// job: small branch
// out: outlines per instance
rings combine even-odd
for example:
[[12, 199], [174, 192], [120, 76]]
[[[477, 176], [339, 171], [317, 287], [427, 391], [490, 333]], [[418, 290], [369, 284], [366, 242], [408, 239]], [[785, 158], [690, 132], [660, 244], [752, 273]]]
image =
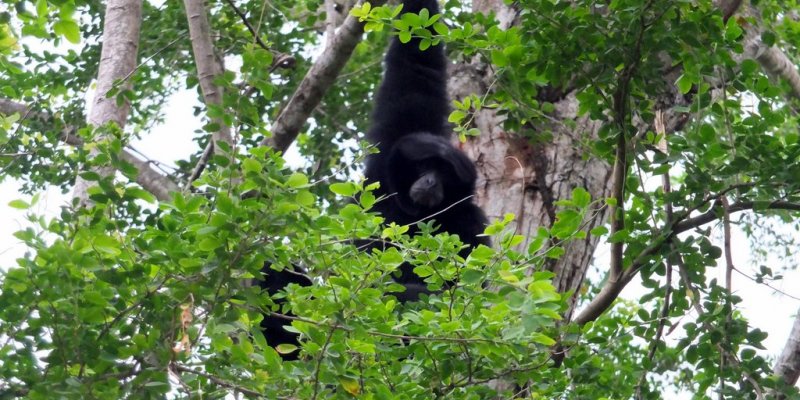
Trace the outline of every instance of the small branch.
[[206, 166], [208, 161], [213, 153], [213, 143], [209, 142], [206, 146], [200, 158], [191, 173], [184, 186], [183, 191], [185, 194], [189, 191], [194, 181], [199, 178]]
[[[663, 307], [661, 311], [655, 336], [648, 353], [648, 360], [653, 361], [666, 324], [669, 316], [670, 301], [672, 293], [672, 277], [674, 266], [669, 257], [667, 257], [666, 262], [665, 291]], [[671, 191], [671, 184], [670, 171], [668, 170], [662, 177], [662, 187], [664, 194], [665, 204], [664, 208], [665, 214], [665, 219], [669, 221], [673, 220], [673, 206], [671, 201], [667, 200]], [[657, 109], [654, 123], [656, 132], [663, 137], [660, 144], [667, 153], [668, 142], [666, 139], [667, 132], [663, 122], [663, 112]], [[645, 384], [648, 370], [644, 370], [636, 388], [636, 399], [643, 399], [641, 391]]]
[[238, 8], [232, 0], [225, 0], [228, 5], [232, 8], [249, 31], [253, 36], [257, 44], [263, 49], [271, 52], [269, 46], [265, 43], [264, 43], [259, 34], [256, 30], [251, 24], [248, 20], [246, 15]]
[[[669, 240], [673, 236], [713, 221], [719, 219], [719, 205], [699, 216], [680, 221], [674, 222], [662, 229], [659, 236], [655, 236], [652, 241], [632, 262], [629, 268], [625, 269], [621, 277], [616, 280], [609, 279], [606, 284], [601, 290], [574, 321], [577, 325], [581, 325], [594, 320], [607, 310], [625, 287], [639, 271], [639, 270], [654, 254], [658, 253]], [[782, 209], [796, 211], [800, 211], [800, 204], [783, 201], [776, 201], [769, 204], [766, 208], [771, 209]], [[728, 209], [729, 213], [753, 209], [756, 202], [738, 202], [731, 205]], [[720, 196], [718, 195], [704, 199], [703, 204]]]
[[785, 291], [771, 285], [762, 279], [757, 279], [753, 277], [734, 267], [734, 271], [749, 280], [758, 285], [762, 285], [783, 296], [785, 296], [793, 300], [800, 301], [800, 297], [791, 294]]
[[188, 373], [203, 377], [216, 384], [222, 387], [228, 388], [247, 395], [259, 398], [264, 398], [265, 396], [259, 392], [245, 388], [241, 386], [233, 384], [215, 376], [205, 372], [195, 370], [191, 368], [173, 362], [171, 364], [171, 369], [175, 372], [181, 372]]
[[263, 49], [273, 54], [273, 60], [272, 65], [270, 68], [270, 72], [276, 68], [282, 68], [286, 69], [291, 68], [297, 63], [293, 56], [277, 52], [271, 49], [261, 38], [257, 30], [252, 25], [247, 18], [247, 17], [235, 4], [232, 0], [225, 0], [239, 17], [248, 30], [252, 35], [257, 44]]
[[732, 273], [734, 269], [731, 247], [731, 234], [729, 206], [728, 199], [724, 196], [719, 199], [722, 206], [723, 214], [723, 230], [724, 234], [723, 243], [726, 266], [726, 291], [729, 297], [732, 292]]
[[333, 336], [336, 330], [335, 328], [330, 328], [324, 344], [320, 351], [319, 356], [316, 363], [314, 371], [314, 389], [312, 397], [312, 400], [316, 400], [319, 394], [320, 384], [320, 379], [321, 365], [324, 358], [327, 350], [330, 345]]
[[[679, 233], [693, 229], [718, 219], [722, 210], [717, 206], [705, 213], [695, 217], [686, 219], [675, 224], [674, 229], [676, 233]], [[774, 201], [763, 208], [774, 210], [781, 210], [800, 211], [800, 204], [784, 201]], [[742, 211], [754, 209], [756, 203], [751, 201], [733, 203], [728, 209], [729, 214]]]
[[[678, 253], [676, 256], [682, 283], [691, 294], [691, 304], [699, 316], [703, 314], [703, 310], [700, 301], [700, 293], [694, 286], [689, 278], [687, 268], [681, 256]], [[732, 354], [719, 343], [715, 345], [722, 358], [720, 364], [721, 366], [728, 363], [737, 368], [741, 367], [741, 362], [737, 359], [735, 354]], [[764, 396], [763, 391], [757, 381], [750, 375], [744, 371], [740, 371], [748, 382], [752, 385], [758, 400], [764, 400]], [[701, 326], [707, 331], [714, 331], [715, 329], [706, 321], [699, 321]]]
[[[296, 138], [311, 113], [320, 102], [323, 96], [333, 84], [360, 40], [363, 32], [363, 24], [355, 17], [348, 15], [336, 35], [322, 53], [303, 79], [289, 101], [273, 123], [271, 128], [272, 136], [263, 140], [261, 144], [282, 152], [286, 150]], [[370, 1], [373, 7], [382, 5], [386, 0]]]

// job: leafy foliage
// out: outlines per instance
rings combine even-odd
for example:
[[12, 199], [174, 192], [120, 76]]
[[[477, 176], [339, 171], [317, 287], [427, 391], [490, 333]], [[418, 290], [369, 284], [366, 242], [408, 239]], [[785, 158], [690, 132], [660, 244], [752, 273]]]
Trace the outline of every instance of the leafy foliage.
[[[721, 200], [756, 212], [738, 220], [757, 241], [763, 220], [797, 225], [797, 210], [774, 210], [776, 202], [800, 204], [800, 148], [794, 100], [786, 100], [791, 88], [764, 73], [757, 61], [743, 58], [747, 30], [762, 25], [761, 39], [797, 58], [798, 26], [790, 16], [796, 5], [770, 1], [756, 1], [762, 15], [725, 18], [710, 0], [672, 2], [639, 0], [591, 1], [520, 0], [514, 27], [502, 29], [494, 16], [467, 12], [462, 2], [447, 0], [443, 15], [404, 15], [397, 6], [360, 6], [351, 13], [365, 22], [366, 36], [296, 142], [307, 166], [291, 171], [280, 156], [258, 145], [323, 46], [321, 1], [244, 2], [236, 5], [256, 29], [260, 45], [227, 1], [209, 4], [217, 50], [229, 69], [215, 81], [225, 92], [222, 106], [194, 110], [205, 121], [195, 154], [168, 171], [178, 183], [186, 183], [220, 117], [236, 133], [237, 147], [216, 153], [190, 191], [161, 203], [132, 182], [138, 171], [119, 157], [121, 148], [160, 121], [169, 96], [179, 90], [199, 90], [185, 15], [181, 2], [145, 3], [139, 65], [129, 78], [134, 89], [110, 94], [131, 101], [133, 111], [126, 127], [85, 127], [85, 98], [97, 71], [104, 9], [101, 1], [10, 2], [0, 17], [0, 94], [32, 109], [0, 116], [0, 177], [20, 178], [28, 195], [54, 184], [67, 190], [78, 175], [96, 183], [91, 192], [94, 208], [64, 207], [58, 219], [29, 213], [30, 226], [15, 234], [31, 251], [14, 265], [4, 265], [0, 293], [0, 397], [99, 398], [223, 397], [235, 392], [263, 398], [512, 398], [664, 398], [664, 391], [684, 390], [700, 400], [717, 391], [727, 398], [756, 398], [756, 392], [778, 390], [795, 399], [800, 395], [773, 375], [762, 345], [766, 333], [749, 325], [737, 309], [741, 299], [707, 277], [723, 255], [706, 226], [683, 228], [688, 218], [708, 212], [719, 221]], [[527, 238], [512, 232], [512, 214], [486, 228], [497, 248], [478, 247], [464, 260], [456, 237], [431, 234], [435, 223], [425, 222], [420, 237], [408, 238], [406, 226], [386, 226], [369, 210], [379, 199], [355, 177], [372, 94], [380, 72], [380, 59], [387, 36], [422, 37], [421, 48], [445, 41], [453, 61], [480, 60], [494, 79], [487, 91], [456, 100], [449, 119], [462, 140], [480, 133], [473, 123], [480, 110], [498, 110], [505, 128], [537, 144], [560, 139], [558, 132], [589, 118], [603, 125], [597, 136], [589, 134], [572, 144], [589, 157], [614, 162], [620, 137], [628, 160], [623, 198], [594, 198], [581, 187], [556, 202], [553, 223]], [[581, 293], [556, 293], [548, 260], [571, 256], [569, 243], [603, 235], [623, 246], [622, 267], [636, 269], [647, 292], [638, 302], [618, 302], [613, 310], [581, 326], [560, 321], [577, 299], [585, 304], [598, 296], [604, 281], [591, 281]], [[258, 326], [264, 312], [295, 316], [291, 327], [302, 334], [301, 361], [282, 363], [277, 350], [267, 346]], [[300, 264], [316, 283], [309, 287], [292, 287], [272, 298], [243, 283], [257, 277], [266, 261], [278, 269]], [[440, 292], [414, 304], [399, 304], [391, 294], [401, 289], [390, 276], [404, 260]], [[588, 224], [602, 207], [624, 207], [624, 230]], [[351, 243], [367, 238], [394, 243], [388, 250], [365, 253]], [[771, 243], [790, 261], [796, 253], [796, 237], [789, 236]], [[681, 121], [670, 134], [653, 128], [665, 112]], [[104, 179], [91, 168], [113, 164], [120, 176]], [[576, 109], [567, 113], [555, 105], [569, 95], [577, 97]], [[272, 67], [282, 53], [295, 56], [294, 68]], [[777, 277], [777, 268], [763, 266], [753, 275], [762, 280]], [[34, 209], [38, 196], [8, 204], [15, 209]], [[74, 147], [62, 145], [63, 133], [75, 134], [84, 144]], [[648, 178], [670, 176], [671, 190], [648, 182]], [[552, 354], [568, 351], [562, 366], [553, 369]], [[679, 339], [664, 340], [664, 330], [675, 331]], [[500, 378], [512, 387], [493, 385]]]

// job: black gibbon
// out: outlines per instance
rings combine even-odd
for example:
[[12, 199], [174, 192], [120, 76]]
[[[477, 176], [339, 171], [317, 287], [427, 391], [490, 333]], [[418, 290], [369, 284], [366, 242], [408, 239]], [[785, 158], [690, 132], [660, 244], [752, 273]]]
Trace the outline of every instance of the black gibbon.
[[[481, 235], [487, 223], [484, 213], [470, 198], [474, 194], [477, 175], [475, 166], [467, 156], [450, 142], [451, 132], [446, 122], [449, 111], [447, 90], [447, 61], [442, 43], [420, 51], [418, 37], [404, 44], [395, 36], [386, 54], [384, 77], [376, 96], [371, 128], [367, 135], [368, 140], [378, 148], [378, 153], [367, 156], [365, 174], [367, 182], [380, 182], [375, 194], [387, 198], [376, 203], [373, 209], [384, 217], [386, 223], [405, 225], [429, 218], [438, 226], [437, 233], [455, 234], [468, 246], [461, 254], [465, 255], [479, 244], [490, 245], [489, 239]], [[429, 292], [423, 279], [415, 274], [410, 263], [403, 263], [394, 279], [407, 289], [394, 295], [402, 302], [418, 300], [420, 294]], [[310, 280], [291, 271], [276, 272], [265, 266], [265, 280], [259, 284], [272, 296], [290, 283], [310, 285]], [[297, 336], [282, 329], [290, 322], [281, 318], [267, 315], [261, 324], [269, 346], [285, 343], [297, 344]], [[403, 12], [419, 13], [425, 7], [431, 16], [440, 12], [437, 0], [404, 0]], [[418, 231], [415, 224], [409, 227], [409, 234], [413, 235]], [[366, 250], [383, 245], [367, 244]], [[295, 359], [296, 355], [283, 355], [284, 359]]]

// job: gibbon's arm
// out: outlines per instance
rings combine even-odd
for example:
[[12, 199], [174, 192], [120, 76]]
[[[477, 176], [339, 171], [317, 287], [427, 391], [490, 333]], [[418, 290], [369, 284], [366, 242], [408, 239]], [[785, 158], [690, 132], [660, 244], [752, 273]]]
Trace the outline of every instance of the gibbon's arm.
[[[418, 133], [427, 133], [438, 136], [446, 136], [450, 134], [445, 125], [449, 103], [446, 89], [447, 71], [447, 62], [442, 43], [430, 47], [423, 51], [419, 49], [420, 39], [414, 37], [409, 43], [402, 43], [394, 36], [385, 58], [385, 70], [383, 80], [376, 96], [372, 127], [368, 135], [371, 142], [378, 145], [381, 152], [389, 149], [397, 139], [409, 134]], [[440, 12], [437, 1], [433, 0], [404, 0], [403, 13], [410, 12], [418, 13], [422, 8], [427, 8], [431, 16]]]

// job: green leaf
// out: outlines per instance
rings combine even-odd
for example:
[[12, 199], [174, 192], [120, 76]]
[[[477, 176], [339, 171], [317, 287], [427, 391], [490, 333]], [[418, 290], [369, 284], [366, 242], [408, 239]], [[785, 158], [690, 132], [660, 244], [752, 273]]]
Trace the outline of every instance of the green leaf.
[[448, 118], [448, 122], [456, 124], [460, 124], [462, 120], [466, 117], [466, 113], [460, 110], [455, 110], [450, 113], [450, 114]]
[[436, 22], [433, 26], [434, 31], [438, 34], [444, 36], [448, 35], [449, 33], [449, 28], [445, 24], [440, 22]]
[[547, 346], [552, 346], [556, 344], [556, 341], [552, 338], [541, 333], [535, 333], [530, 337], [533, 342], [541, 344]]
[[96, 250], [106, 254], [114, 257], [118, 256], [122, 253], [119, 247], [120, 243], [116, 240], [108, 236], [96, 236], [93, 241], [93, 246]]
[[155, 203], [157, 200], [153, 194], [143, 189], [136, 187], [130, 187], [125, 189], [125, 194], [135, 199], [139, 199], [151, 204]]
[[576, 206], [581, 208], [585, 208], [590, 204], [591, 200], [591, 195], [584, 189], [580, 187], [576, 187], [572, 192], [572, 199]]
[[283, 354], [289, 354], [299, 349], [298, 348], [298, 347], [292, 344], [284, 343], [283, 343], [276, 346], [275, 349], [278, 353]]
[[508, 58], [502, 50], [493, 50], [491, 53], [491, 59], [493, 64], [499, 67], [506, 67], [508, 64]]
[[421, 40], [420, 38], [419, 49], [423, 51], [428, 49], [431, 45], [432, 43], [430, 39], [426, 38], [422, 38]]
[[257, 172], [255, 173], [261, 172], [262, 168], [262, 164], [257, 161], [253, 159], [249, 158], [242, 160], [242, 167], [244, 171], [249, 172]]
[[80, 29], [77, 23], [73, 21], [63, 19], [58, 21], [53, 25], [55, 33], [59, 35], [63, 36], [70, 42], [74, 44], [79, 44], [81, 39], [80, 34]]
[[725, 30], [725, 35], [726, 39], [731, 40], [735, 40], [739, 38], [743, 33], [743, 29], [739, 26], [738, 22], [738, 18], [730, 18], [727, 22]]
[[315, 198], [313, 194], [307, 190], [302, 190], [297, 193], [295, 198], [298, 204], [305, 207], [309, 207], [313, 205], [315, 201]]
[[341, 196], [349, 197], [354, 195], [358, 191], [358, 187], [354, 183], [350, 182], [342, 182], [340, 183], [332, 183], [329, 187], [332, 192]]
[[683, 74], [677, 79], [676, 84], [681, 94], [685, 94], [689, 92], [692, 88], [693, 84], [692, 80], [685, 74]]
[[291, 188], [297, 188], [302, 187], [307, 185], [309, 181], [307, 176], [301, 173], [296, 172], [291, 175], [286, 181], [286, 185]]
[[198, 246], [199, 249], [205, 251], [212, 251], [222, 246], [224, 241], [218, 238], [212, 237], [206, 237], [205, 239], [201, 240]]
[[30, 204], [20, 199], [16, 199], [9, 202], [8, 205], [13, 208], [23, 210], [30, 208]]

